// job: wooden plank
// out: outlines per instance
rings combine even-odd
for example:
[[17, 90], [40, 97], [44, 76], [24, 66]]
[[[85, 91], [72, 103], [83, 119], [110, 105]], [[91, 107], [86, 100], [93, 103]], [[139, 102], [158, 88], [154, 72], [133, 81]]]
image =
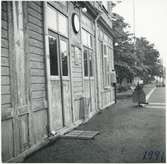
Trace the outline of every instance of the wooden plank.
[[[81, 73], [82, 75], [82, 70], [78, 68], [79, 69], [73, 69], [72, 72], [73, 74], [77, 73]], [[72, 74], [72, 76], [73, 76], [73, 75]]]
[[72, 81], [80, 81], [81, 83], [82, 79], [81, 77], [74, 77], [73, 76]]
[[40, 6], [33, 2], [28, 2], [28, 7], [29, 7], [35, 10], [36, 12], [41, 13], [42, 13], [42, 8]]
[[45, 78], [43, 77], [31, 77], [31, 80], [32, 84], [40, 84], [43, 83], [41, 84], [45, 83]]
[[46, 93], [44, 89], [43, 91], [33, 91], [32, 94], [32, 99], [42, 98], [46, 97]]
[[42, 1], [34, 1], [34, 3], [41, 7], [42, 7], [43, 4]]
[[2, 66], [1, 69], [1, 76], [9, 76], [9, 67]]
[[46, 84], [32, 84], [31, 88], [33, 90], [31, 91], [36, 91], [45, 90], [46, 88]]
[[1, 56], [8, 57], [9, 57], [9, 50], [5, 48], [1, 48]]
[[9, 76], [1, 76], [1, 85], [9, 85], [10, 84], [9, 80]]
[[42, 14], [31, 8], [28, 8], [28, 14], [40, 20], [42, 20], [43, 19]]
[[4, 104], [11, 103], [11, 96], [9, 95], [2, 95], [1, 100], [2, 100], [1, 104]]
[[35, 133], [34, 134], [36, 144], [37, 143], [47, 136], [47, 112], [46, 110], [43, 110], [35, 112], [33, 114], [33, 118], [34, 132], [37, 132]]
[[2, 121], [2, 134], [1, 132], [2, 136], [2, 143], [1, 141], [2, 145], [2, 161], [6, 161], [13, 157], [13, 132], [12, 120], [11, 119], [9, 120]]
[[37, 33], [42, 34], [43, 34], [43, 29], [35, 24], [29, 22], [28, 25], [29, 29]]
[[9, 67], [9, 59], [5, 57], [1, 57], [1, 66], [4, 66]]
[[1, 20], [1, 25], [2, 29], [3, 29], [7, 30], [8, 28], [7, 22], [3, 20]]
[[40, 48], [36, 47], [31, 47], [33, 46], [29, 47], [30, 49], [29, 48], [30, 53], [42, 55], [44, 55], [44, 50]]
[[[12, 107], [11, 109], [11, 104], [4, 104], [2, 106], [1, 117], [2, 121], [13, 118], [13, 113], [14, 109]], [[6, 105], [6, 107], [4, 106]], [[8, 106], [8, 107], [7, 108], [7, 106]], [[5, 108], [4, 109], [4, 107], [5, 107]]]
[[1, 47], [4, 48], [8, 48], [9, 47], [8, 40], [3, 38], [1, 38]]
[[11, 107], [11, 103], [7, 103], [9, 104], [1, 104], [1, 108], [3, 109], [10, 108]]
[[45, 76], [45, 70], [43, 69], [31, 69], [31, 75], [34, 76]]
[[38, 98], [40, 99], [32, 99], [32, 110], [35, 111], [37, 110], [46, 108], [45, 100], [42, 98]]
[[29, 30], [28, 33], [30, 37], [31, 38], [35, 39], [39, 41], [43, 42], [44, 38], [42, 37], [44, 36], [33, 31]]
[[75, 81], [75, 85], [73, 82], [73, 86], [74, 88], [77, 87], [82, 87], [82, 82], [77, 83], [79, 82], [76, 83]]
[[81, 78], [82, 80], [82, 75], [83, 77], [82, 72], [78, 72], [80, 73], [76, 72], [74, 73], [73, 73], [72, 77], [76, 78], [74, 77]]
[[6, 13], [3, 9], [1, 13], [2, 14], [1, 17], [1, 19], [7, 21], [7, 11]]
[[4, 86], [1, 86], [1, 95], [8, 94], [10, 94], [10, 86], [8, 85]]
[[8, 34], [7, 30], [1, 28], [1, 37], [5, 39], [8, 39]]
[[33, 47], [34, 46], [39, 48], [44, 49], [44, 43], [40, 41], [30, 38], [29, 41], [29, 45]]
[[77, 91], [79, 92], [82, 91], [83, 87], [82, 89], [82, 86], [75, 86], [73, 89], [74, 92], [78, 92]]
[[2, 1], [1, 5], [3, 5], [1, 7], [2, 11], [6, 11], [7, 13], [7, 1]]
[[32, 54], [31, 52], [31, 61], [44, 62], [44, 56], [37, 54]]
[[19, 117], [20, 121], [19, 119], [20, 123], [19, 121], [20, 127], [20, 134], [21, 138], [20, 136], [21, 148], [21, 152], [22, 152], [28, 148], [29, 147], [28, 144], [29, 140], [28, 142], [28, 128], [29, 130], [28, 125], [28, 115], [26, 114]]
[[42, 21], [37, 18], [30, 15], [28, 15], [28, 21], [36, 25], [36, 26], [43, 27], [43, 25]]
[[44, 70], [44, 63], [40, 62], [32, 61], [30, 63], [30, 67], [34, 69], [36, 69], [34, 68], [38, 69]]

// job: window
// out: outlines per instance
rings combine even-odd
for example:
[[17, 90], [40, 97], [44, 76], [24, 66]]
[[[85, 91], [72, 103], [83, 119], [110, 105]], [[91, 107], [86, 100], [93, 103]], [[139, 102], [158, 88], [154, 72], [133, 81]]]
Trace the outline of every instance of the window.
[[84, 51], [84, 76], [86, 77], [91, 76], [89, 77], [93, 77], [93, 57], [92, 53], [94, 53], [92, 51], [85, 48]]
[[114, 66], [113, 65], [113, 58], [112, 54], [113, 56], [112, 49], [106, 44], [104, 43], [102, 44], [103, 48], [102, 61], [103, 61], [102, 63], [103, 67], [102, 65], [103, 73], [103, 79], [104, 87], [109, 87], [111, 84], [111, 76], [112, 70]]
[[92, 57], [93, 59], [92, 52], [90, 52], [89, 55], [89, 74], [91, 78], [93, 75], [93, 61]]
[[47, 11], [47, 22], [48, 28], [52, 30], [57, 31], [57, 14], [56, 10], [55, 10], [48, 6]]
[[92, 48], [93, 46], [93, 39], [92, 35], [83, 29], [82, 30], [82, 41], [83, 45], [84, 45], [89, 48]]
[[61, 40], [60, 41], [60, 53], [62, 61], [62, 75], [64, 76], [68, 76], [68, 54], [67, 43], [65, 41]]
[[52, 75], [56, 75], [54, 76], [58, 75], [58, 61], [57, 46], [57, 39], [49, 36], [49, 46], [50, 60], [50, 74]]
[[68, 24], [67, 17], [66, 17], [62, 14], [60, 13], [55, 9], [49, 6], [47, 8], [47, 24], [49, 29], [59, 33], [67, 37], [68, 35]]
[[59, 30], [58, 30], [62, 35], [67, 36], [68, 35], [67, 22], [67, 18], [63, 15], [59, 13], [58, 14], [58, 18], [59, 22], [58, 27]]
[[81, 52], [79, 48], [77, 47], [73, 47], [74, 51], [74, 63], [77, 65], [79, 65], [80, 61], [79, 63], [80, 59], [81, 53], [80, 55]]
[[103, 0], [102, 3], [106, 10], [108, 10], [108, 1]]
[[84, 76], [87, 77], [88, 77], [88, 51], [86, 50], [84, 50]]
[[93, 31], [94, 30], [94, 26], [93, 23], [89, 18], [82, 14], [81, 18], [82, 26], [83, 24], [85, 28], [86, 27], [88, 30]]
[[111, 38], [106, 33], [105, 34], [103, 30], [99, 28], [98, 31], [99, 31], [98, 35], [99, 41], [99, 52], [101, 55], [101, 65], [102, 63], [101, 69], [102, 71], [101, 72], [103, 79], [103, 87], [106, 88], [110, 87], [111, 86], [112, 78], [112, 70], [114, 70], [114, 63], [113, 59], [114, 61], [113, 52], [113, 43]]

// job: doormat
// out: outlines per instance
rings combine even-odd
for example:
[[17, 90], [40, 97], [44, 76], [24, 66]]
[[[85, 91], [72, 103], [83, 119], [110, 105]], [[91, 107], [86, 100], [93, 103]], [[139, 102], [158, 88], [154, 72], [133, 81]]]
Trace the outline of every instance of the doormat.
[[77, 130], [73, 130], [61, 136], [64, 138], [68, 138], [81, 139], [86, 139], [84, 140], [89, 139], [94, 139], [95, 136], [99, 134], [99, 131], [87, 131]]

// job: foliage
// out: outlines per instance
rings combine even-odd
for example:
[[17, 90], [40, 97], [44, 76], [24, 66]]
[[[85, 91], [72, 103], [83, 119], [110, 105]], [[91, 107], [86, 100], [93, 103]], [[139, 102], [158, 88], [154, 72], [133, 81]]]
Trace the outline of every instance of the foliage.
[[114, 44], [114, 56], [115, 68], [117, 75], [117, 79], [120, 84], [124, 78], [130, 79], [131, 80], [136, 76], [138, 76], [146, 82], [148, 82], [153, 79], [154, 75], [159, 75], [161, 70], [160, 64], [158, 60], [159, 56], [159, 51], [154, 48], [154, 44], [150, 43], [147, 39], [143, 37], [139, 38], [134, 38], [134, 35], [130, 33], [129, 32], [128, 30], [130, 26], [124, 21], [124, 18], [119, 15], [114, 13], [113, 16], [113, 30], [115, 35]]

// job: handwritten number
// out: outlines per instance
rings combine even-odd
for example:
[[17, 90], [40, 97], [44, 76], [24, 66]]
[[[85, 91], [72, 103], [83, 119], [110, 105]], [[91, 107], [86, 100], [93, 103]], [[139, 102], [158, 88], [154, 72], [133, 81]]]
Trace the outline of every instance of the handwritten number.
[[148, 152], [149, 161], [150, 160], [152, 159], [153, 151], [152, 151]]
[[156, 160], [158, 160], [160, 153], [161, 152], [157, 151], [155, 152]]
[[147, 151], [145, 151], [143, 158], [143, 160], [146, 159]]
[[164, 151], [161, 156], [161, 162], [164, 162], [165, 161], [164, 156], [165, 158], [164, 153]]

